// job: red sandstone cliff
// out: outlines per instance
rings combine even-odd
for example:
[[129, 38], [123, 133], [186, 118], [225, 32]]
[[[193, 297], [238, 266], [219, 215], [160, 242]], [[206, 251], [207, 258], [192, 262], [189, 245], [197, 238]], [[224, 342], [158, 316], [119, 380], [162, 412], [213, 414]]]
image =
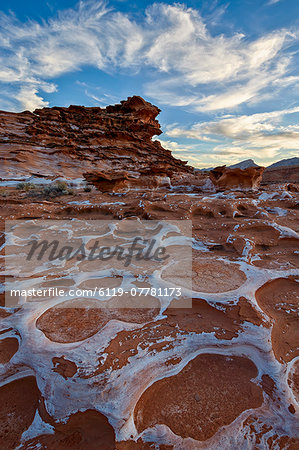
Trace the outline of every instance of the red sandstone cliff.
[[133, 96], [117, 105], [104, 108], [76, 106], [37, 109], [33, 112], [12, 113], [0, 111], [0, 178], [7, 179], [21, 178], [30, 176], [80, 178], [86, 173], [88, 178], [97, 178], [97, 172], [100, 179], [111, 179], [112, 173], [124, 174], [124, 178], [137, 178], [142, 174], [169, 175], [174, 172], [188, 172], [193, 169], [187, 167], [185, 162], [174, 158], [169, 150], [165, 150], [158, 141], [152, 141], [152, 136], [161, 134], [160, 125], [156, 118], [160, 110], [140, 97]]

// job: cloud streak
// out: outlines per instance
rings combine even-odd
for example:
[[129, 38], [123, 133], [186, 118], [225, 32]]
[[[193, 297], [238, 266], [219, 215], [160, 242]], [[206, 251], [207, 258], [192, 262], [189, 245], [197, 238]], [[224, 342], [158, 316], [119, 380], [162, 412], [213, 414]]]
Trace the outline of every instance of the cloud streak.
[[267, 5], [270, 5], [268, 6], [273, 5], [278, 3], [282, 0], [270, 0], [267, 2]]

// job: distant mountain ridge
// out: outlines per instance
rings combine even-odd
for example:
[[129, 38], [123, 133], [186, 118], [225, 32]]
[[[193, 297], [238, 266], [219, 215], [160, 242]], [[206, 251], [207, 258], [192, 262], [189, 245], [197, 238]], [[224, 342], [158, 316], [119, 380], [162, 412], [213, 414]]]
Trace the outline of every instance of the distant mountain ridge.
[[236, 168], [245, 169], [251, 167], [259, 167], [252, 159], [249, 159], [242, 161], [236, 164], [228, 166], [228, 167], [234, 169], [232, 168]]
[[[293, 157], [295, 158], [292, 158], [280, 160], [276, 162], [271, 165], [266, 167], [265, 171], [277, 169], [281, 168], [294, 167], [299, 166], [299, 158], [297, 157]], [[254, 159], [248, 159], [229, 166], [227, 167], [232, 168], [236, 168], [245, 169], [251, 167], [261, 167], [252, 160]], [[209, 171], [214, 169], [214, 167], [209, 167], [211, 168], [197, 169], [195, 170], [208, 171]]]
[[286, 183], [299, 183], [299, 160], [298, 156], [293, 158], [285, 159], [277, 162], [271, 165], [265, 169], [263, 176], [262, 184]]
[[295, 158], [284, 159], [272, 164], [273, 165], [268, 166], [267, 169], [268, 170], [284, 167], [290, 167], [299, 166], [299, 158], [297, 157], [293, 157]]

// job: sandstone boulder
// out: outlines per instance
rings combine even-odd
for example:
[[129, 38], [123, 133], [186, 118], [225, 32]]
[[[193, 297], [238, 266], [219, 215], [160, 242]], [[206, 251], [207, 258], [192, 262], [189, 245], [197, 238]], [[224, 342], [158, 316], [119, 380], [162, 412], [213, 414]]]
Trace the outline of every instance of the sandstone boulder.
[[162, 187], [163, 188], [170, 188], [170, 179], [167, 173], [154, 173], [144, 174], [140, 172], [132, 171], [106, 172], [88, 172], [83, 174], [84, 178], [102, 192], [125, 192], [131, 189], [153, 189]]
[[219, 166], [209, 172], [209, 176], [215, 187], [221, 190], [225, 190], [233, 188], [249, 189], [258, 187], [261, 182], [264, 169], [263, 167], [250, 167], [245, 169], [235, 168], [228, 168], [225, 166]]

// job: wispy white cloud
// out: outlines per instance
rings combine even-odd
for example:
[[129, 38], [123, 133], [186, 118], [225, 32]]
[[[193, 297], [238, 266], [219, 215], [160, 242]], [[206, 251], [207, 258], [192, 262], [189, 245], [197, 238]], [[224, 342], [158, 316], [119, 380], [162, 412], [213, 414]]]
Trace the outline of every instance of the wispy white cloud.
[[238, 116], [228, 115], [220, 117], [218, 120], [214, 121], [204, 122], [193, 125], [191, 129], [185, 129], [177, 127], [169, 127], [166, 131], [166, 135], [173, 137], [184, 137], [201, 140], [205, 140], [208, 137], [225, 137], [233, 139], [244, 140], [261, 133], [265, 133], [274, 132], [275, 130], [286, 131], [286, 127], [279, 125], [281, 121], [286, 115], [299, 113], [299, 106], [291, 109], [274, 111], [249, 115], [242, 115]]
[[278, 3], [282, 0], [268, 0], [267, 5], [273, 5]]
[[175, 157], [180, 159], [184, 161], [187, 160], [190, 165], [197, 166], [202, 164], [203, 156], [205, 152], [197, 148], [193, 145], [184, 144], [184, 145], [178, 143], [178, 142], [160, 138], [155, 140], [160, 142], [164, 148], [169, 149]]
[[16, 96], [16, 98], [20, 103], [22, 105], [22, 109], [31, 111], [37, 108], [47, 107], [49, 103], [43, 100], [43, 98], [38, 95], [38, 90], [34, 87], [30, 87], [24, 86], [26, 87], [22, 87]]
[[277, 31], [261, 37], [250, 43], [245, 36], [238, 34], [228, 37], [222, 36], [211, 36], [208, 31], [195, 33], [196, 27], [202, 30], [202, 23], [200, 17], [192, 15], [193, 23], [188, 28], [193, 29], [192, 36], [188, 43], [183, 39], [171, 49], [167, 47], [167, 43], [163, 46], [163, 35], [159, 40], [159, 48], [155, 60], [158, 65], [159, 70], [168, 72], [169, 76], [164, 78], [162, 84], [156, 85], [155, 81], [147, 84], [146, 89], [147, 94], [163, 101], [168, 105], [187, 106], [196, 111], [212, 111], [235, 108], [239, 105], [256, 99], [270, 89], [272, 97], [283, 86], [294, 84], [298, 81], [295, 77], [289, 75], [294, 54], [287, 51], [288, 46], [297, 39], [297, 34], [284, 29]]
[[119, 102], [121, 100], [116, 97], [108, 94], [99, 95], [96, 95], [92, 92], [89, 91], [89, 89], [85, 89], [85, 95], [94, 101], [95, 106], [103, 107], [103, 108], [109, 105], [114, 102], [115, 103]]
[[143, 42], [142, 30], [134, 21], [130, 21], [126, 15], [112, 11], [101, 1], [88, 1], [79, 3], [75, 9], [71, 9], [61, 12], [57, 17], [41, 23], [30, 21], [21, 24], [13, 15], [0, 14], [0, 82], [14, 84], [19, 87], [20, 91], [15, 97], [18, 101], [23, 98], [24, 90], [27, 86], [27, 94], [32, 91], [32, 108], [40, 106], [40, 100], [37, 100], [35, 89], [47, 92], [52, 92], [56, 89], [52, 80], [67, 73], [79, 70], [87, 66], [92, 66], [107, 72], [113, 71], [117, 67], [131, 67], [134, 63], [135, 56]]
[[[299, 113], [299, 107], [289, 109], [249, 115], [232, 116], [232, 115], [221, 116], [218, 120], [194, 124], [190, 129], [184, 129], [177, 126], [169, 126], [165, 134], [171, 138], [177, 139], [184, 138], [196, 140], [203, 142], [214, 142], [213, 148], [210, 149], [210, 156], [220, 156], [222, 161], [230, 163], [233, 158], [238, 160], [250, 157], [258, 159], [261, 163], [268, 159], [274, 158], [283, 151], [288, 150], [290, 158], [298, 152], [299, 132], [299, 124], [291, 125], [285, 125], [283, 122], [285, 116]], [[199, 156], [201, 151], [199, 147]]]
[[241, 104], [254, 101], [268, 90], [277, 91], [287, 85], [297, 83], [297, 78], [291, 72], [293, 54], [288, 51], [288, 46], [297, 39], [293, 31], [282, 29], [252, 40], [240, 33], [212, 35], [206, 22], [197, 10], [178, 4], [156, 3], [146, 9], [143, 19], [134, 20], [129, 15], [110, 9], [105, 2], [88, 0], [79, 3], [77, 7], [63, 11], [49, 21], [20, 23], [13, 15], [0, 15], [0, 83], [14, 83], [19, 92], [15, 97], [19, 101], [25, 88], [32, 93], [32, 109], [35, 103], [40, 106], [41, 91], [53, 92], [59, 76], [91, 66], [108, 73], [123, 71], [128, 74], [135, 74], [141, 69], [150, 68], [152, 82], [144, 82], [145, 94], [163, 104], [186, 107], [198, 111], [213, 111], [236, 107]]

